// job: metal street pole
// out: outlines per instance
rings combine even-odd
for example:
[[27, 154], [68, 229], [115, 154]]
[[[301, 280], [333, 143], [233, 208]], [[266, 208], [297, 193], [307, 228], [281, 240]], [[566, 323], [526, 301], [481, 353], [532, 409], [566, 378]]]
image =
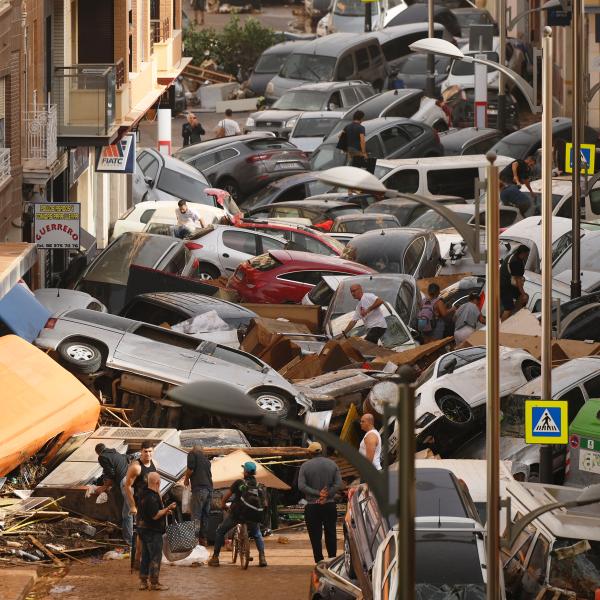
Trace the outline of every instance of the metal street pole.
[[[435, 94], [435, 56], [431, 54], [427, 56], [427, 74], [425, 91], [425, 95], [431, 98], [433, 98]], [[434, 0], [428, 0], [428, 38], [434, 38]]]
[[398, 426], [398, 505], [397, 509], [398, 521], [398, 530], [397, 567], [398, 585], [397, 600], [413, 600], [415, 595], [415, 533], [414, 529], [415, 513], [415, 452], [414, 417], [415, 411], [414, 388], [411, 383], [414, 379], [414, 371], [411, 367], [400, 371], [403, 382], [398, 388], [398, 402], [396, 411]]
[[[541, 380], [541, 399], [548, 400], [552, 398], [551, 380], [552, 360], [552, 211], [552, 169], [553, 165], [552, 128], [552, 74], [553, 62], [552, 31], [550, 27], [545, 27], [542, 42], [542, 104], [544, 108], [542, 118], [542, 267], [542, 301]], [[545, 483], [552, 483], [552, 446], [543, 444], [540, 448], [540, 482]]]
[[[506, 54], [506, 41], [507, 27], [506, 16], [507, 12], [506, 5], [506, 0], [498, 0], [498, 17], [499, 39], [499, 64], [504, 65]], [[505, 77], [500, 70], [498, 81], [498, 102], [497, 129], [504, 133], [506, 127], [506, 114]]]
[[487, 157], [490, 164], [487, 168], [487, 184], [486, 221], [488, 253], [486, 271], [487, 295], [486, 343], [487, 397], [486, 432], [487, 490], [487, 600], [497, 600], [501, 599], [500, 580], [500, 504], [499, 471], [500, 404], [499, 391], [499, 324], [500, 310], [499, 301], [500, 297], [499, 266], [499, 184], [498, 167], [494, 164], [496, 157], [495, 152], [488, 152]]
[[585, 105], [583, 69], [583, 0], [572, 0], [572, 23], [571, 27], [572, 39], [571, 51], [572, 51], [572, 139], [573, 144], [572, 153], [572, 161], [573, 167], [572, 182], [572, 273], [570, 289], [571, 299], [581, 297], [580, 254], [580, 233], [581, 161], [580, 148], [583, 137], [583, 129]]
[[372, 31], [372, 15], [371, 0], [362, 0], [366, 3], [365, 10], [365, 22], [364, 29], [367, 33]]

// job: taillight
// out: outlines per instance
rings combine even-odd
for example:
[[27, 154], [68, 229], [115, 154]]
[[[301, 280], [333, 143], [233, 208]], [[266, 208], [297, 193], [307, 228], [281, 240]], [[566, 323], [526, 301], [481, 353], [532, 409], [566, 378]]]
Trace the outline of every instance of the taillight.
[[319, 581], [319, 576], [315, 569], [314, 569], [311, 574], [311, 578], [312, 588], [314, 590], [318, 589]]
[[267, 159], [272, 155], [267, 153], [263, 153], [261, 154], [257, 154], [250, 156], [246, 158], [246, 162], [251, 164], [254, 163]]
[[479, 305], [479, 310], [482, 311], [485, 303], [485, 293], [483, 290], [480, 295], [479, 302], [478, 307]]
[[327, 219], [329, 220], [323, 221], [324, 222], [314, 224], [313, 227], [321, 229], [324, 231], [330, 231], [333, 224], [333, 220], [331, 219]]
[[187, 249], [191, 251], [196, 250], [202, 249], [203, 247], [204, 246], [196, 242], [186, 242], [185, 245]]
[[55, 318], [49, 318], [46, 323], [44, 327], [46, 329], [54, 329], [55, 325], [56, 325], [57, 319]]

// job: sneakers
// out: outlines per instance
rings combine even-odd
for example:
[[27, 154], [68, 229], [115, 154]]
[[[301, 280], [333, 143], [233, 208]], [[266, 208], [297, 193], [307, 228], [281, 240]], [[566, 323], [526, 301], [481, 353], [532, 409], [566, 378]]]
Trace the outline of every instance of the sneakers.
[[153, 591], [165, 591], [169, 590], [169, 587], [160, 583], [161, 582], [157, 582], [157, 583], [151, 583], [149, 589]]
[[219, 566], [219, 557], [214, 555], [207, 561], [208, 566], [217, 567]]
[[140, 581], [139, 590], [142, 591], [150, 589], [149, 586], [148, 581], [145, 579], [141, 579]]
[[259, 567], [268, 567], [264, 551], [263, 552], [259, 552]]

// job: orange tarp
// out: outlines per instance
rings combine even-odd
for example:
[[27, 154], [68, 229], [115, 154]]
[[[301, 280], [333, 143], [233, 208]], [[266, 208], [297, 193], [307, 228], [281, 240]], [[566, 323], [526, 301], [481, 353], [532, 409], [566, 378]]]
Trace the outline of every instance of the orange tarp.
[[17, 336], [7, 335], [0, 338], [0, 476], [5, 475], [35, 454], [48, 442], [56, 438], [49, 454], [50, 457], [73, 435], [93, 431], [96, 427], [100, 409], [99, 401], [79, 380], [42, 351]]

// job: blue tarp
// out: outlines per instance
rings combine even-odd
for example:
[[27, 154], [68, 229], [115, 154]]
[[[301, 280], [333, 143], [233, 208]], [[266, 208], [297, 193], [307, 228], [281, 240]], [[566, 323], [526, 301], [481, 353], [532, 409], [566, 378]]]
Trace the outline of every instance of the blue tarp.
[[24, 285], [16, 284], [0, 301], [0, 321], [15, 334], [21, 337], [29, 342], [33, 342], [38, 336], [51, 314], [49, 310], [41, 304], [31, 292]]

